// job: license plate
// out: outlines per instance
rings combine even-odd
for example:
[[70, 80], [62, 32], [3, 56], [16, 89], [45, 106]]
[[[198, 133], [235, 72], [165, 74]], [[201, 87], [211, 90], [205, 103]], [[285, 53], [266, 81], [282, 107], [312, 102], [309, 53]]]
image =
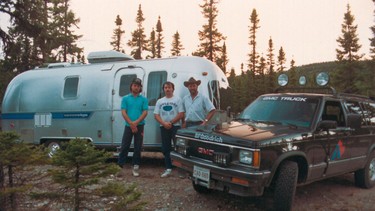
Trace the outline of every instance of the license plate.
[[204, 181], [209, 182], [210, 177], [210, 173], [209, 169], [202, 168], [197, 166], [194, 166], [193, 171], [193, 177], [200, 179]]

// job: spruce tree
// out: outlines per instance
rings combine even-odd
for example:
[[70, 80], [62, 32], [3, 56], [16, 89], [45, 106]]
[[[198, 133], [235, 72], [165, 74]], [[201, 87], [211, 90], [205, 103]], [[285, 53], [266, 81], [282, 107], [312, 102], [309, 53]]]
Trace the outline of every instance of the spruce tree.
[[[75, 18], [74, 13], [69, 8], [69, 0], [56, 0], [52, 1], [38, 0], [19, 0], [15, 1], [7, 1], [0, 5], [0, 11], [7, 13], [10, 17], [10, 25], [8, 35], [0, 29], [0, 35], [4, 44], [3, 49], [5, 56], [4, 69], [10, 71], [16, 70], [20, 72], [28, 70], [45, 63], [60, 61], [67, 61], [69, 57], [76, 57], [78, 53], [82, 53], [82, 49], [77, 46], [76, 41], [82, 36], [74, 34], [73, 27], [78, 27], [79, 19]], [[27, 62], [24, 58], [28, 58]]]
[[203, 29], [198, 32], [199, 39], [200, 43], [197, 50], [192, 55], [204, 57], [216, 63], [221, 56], [222, 50], [222, 43], [226, 38], [218, 31], [217, 24], [218, 9], [217, 8], [218, 0], [204, 0], [204, 3], [199, 6], [203, 9], [202, 13], [205, 19], [206, 18], [208, 23], [203, 25]]
[[266, 61], [266, 60], [262, 55], [259, 60], [259, 64], [257, 67], [258, 72], [257, 79], [255, 86], [256, 90], [256, 96], [258, 96], [267, 92], [265, 73], [267, 64]]
[[112, 40], [110, 43], [110, 45], [113, 47], [113, 51], [114, 50], [125, 53], [125, 52], [122, 46], [122, 37], [125, 32], [126, 31], [122, 30], [122, 20], [118, 14], [115, 21], [116, 27], [113, 31]]
[[78, 35], [74, 34], [73, 27], [77, 27], [77, 26], [81, 19], [75, 17], [75, 15], [72, 10], [69, 9], [69, 0], [52, 0], [51, 14], [52, 20], [51, 24], [51, 28], [53, 37], [53, 52], [57, 53], [53, 56], [59, 61], [68, 62], [68, 56], [72, 57], [76, 57], [78, 53], [82, 53], [83, 49], [77, 46], [76, 41], [82, 37], [82, 35]]
[[347, 9], [344, 15], [344, 21], [342, 25], [342, 34], [336, 41], [338, 42], [339, 48], [336, 49], [336, 55], [338, 63], [338, 69], [335, 73], [333, 83], [335, 88], [336, 88], [340, 91], [351, 93], [356, 93], [358, 90], [358, 84], [352, 83], [359, 74], [360, 64], [356, 62], [359, 61], [363, 56], [358, 53], [361, 47], [359, 43], [359, 39], [356, 31], [357, 29], [357, 25], [354, 25], [355, 17], [351, 13], [350, 6], [351, 5], [347, 4]]
[[253, 72], [253, 73], [257, 73], [257, 72], [256, 68], [259, 57], [259, 56], [256, 50], [256, 35], [257, 29], [259, 29], [260, 28], [259, 23], [260, 19], [259, 21], [258, 15], [256, 11], [256, 9], [253, 9], [250, 19], [250, 23], [249, 30], [250, 35], [249, 37], [250, 41], [249, 44], [251, 48], [251, 52], [249, 55], [249, 64], [248, 66], [249, 70]]
[[143, 25], [144, 20], [145, 22], [145, 18], [143, 16], [143, 12], [141, 6], [141, 4], [139, 4], [139, 8], [138, 9], [136, 18], [137, 28], [132, 33], [131, 32], [132, 36], [131, 40], [128, 41], [128, 46], [132, 48], [131, 53], [132, 56], [136, 59], [142, 59], [142, 52], [145, 50], [147, 50], [147, 43], [148, 43], [146, 38], [145, 31]]
[[233, 68], [231, 68], [228, 78], [228, 81], [230, 85], [231, 86], [226, 89], [220, 89], [220, 96], [222, 100], [220, 101], [221, 103], [220, 107], [224, 109], [225, 109], [229, 106], [231, 107], [231, 111], [234, 112], [235, 112], [235, 106], [234, 106], [236, 91], [236, 84], [235, 82], [236, 78], [235, 69]]
[[52, 158], [52, 163], [55, 168], [51, 168], [49, 172], [54, 182], [60, 185], [60, 189], [39, 193], [34, 193], [35, 198], [49, 198], [68, 206], [76, 211], [83, 209], [93, 209], [88, 206], [90, 201], [95, 200], [101, 197], [111, 197], [115, 196], [119, 199], [112, 205], [117, 210], [128, 210], [132, 207], [136, 207], [140, 208], [145, 204], [142, 202], [138, 202], [142, 194], [135, 190], [135, 186], [126, 187], [122, 184], [114, 182], [107, 182], [103, 181], [104, 178], [116, 173], [121, 169], [116, 164], [105, 162], [112, 156], [111, 153], [95, 149], [92, 143], [87, 140], [75, 139], [66, 143]]
[[287, 85], [294, 87], [298, 85], [298, 78], [296, 70], [295, 63], [294, 59], [292, 59], [290, 63], [290, 69], [288, 70], [289, 84]]
[[152, 30], [150, 34], [150, 39], [148, 41], [148, 48], [147, 46], [148, 51], [152, 54], [145, 57], [147, 58], [156, 58], [157, 52], [156, 46], [157, 46], [156, 34], [154, 28], [152, 28]]
[[223, 72], [225, 75], [226, 73], [227, 65], [229, 61], [228, 58], [226, 47], [226, 43], [224, 42], [222, 49], [221, 57], [217, 59], [217, 62], [216, 62], [219, 67]]
[[177, 30], [176, 32], [173, 36], [172, 46], [171, 51], [171, 55], [174, 56], [181, 56], [181, 51], [185, 49], [184, 48], [181, 42], [179, 33], [178, 32]]
[[345, 62], [352, 62], [360, 60], [363, 56], [364, 55], [359, 55], [358, 52], [362, 46], [358, 43], [359, 39], [356, 30], [357, 32], [357, 25], [354, 25], [355, 18], [351, 13], [350, 6], [351, 5], [347, 4], [347, 10], [345, 14], [344, 15], [344, 21], [342, 25], [342, 31], [341, 29], [342, 34], [336, 41], [338, 42], [339, 46], [340, 47], [336, 49], [336, 56], [338, 61], [340, 62], [344, 61]]
[[286, 62], [286, 56], [284, 51], [282, 47], [280, 47], [278, 57], [277, 56], [278, 66], [277, 71], [279, 72], [283, 72], [285, 68], [285, 66], [284, 66]]
[[267, 58], [268, 71], [265, 73], [268, 75], [266, 85], [267, 83], [267, 92], [272, 92], [275, 88], [275, 83], [276, 77], [274, 69], [275, 65], [275, 63], [274, 56], [275, 58], [274, 51], [273, 42], [271, 36], [268, 43], [267, 56], [266, 54]]
[[257, 71], [257, 66], [259, 57], [258, 53], [256, 51], [256, 32], [259, 27], [259, 20], [258, 15], [255, 9], [253, 9], [250, 17], [250, 21], [251, 23], [249, 27], [249, 31], [250, 35], [249, 36], [250, 42], [249, 42], [251, 49], [251, 53], [248, 54], [249, 57], [248, 70], [246, 74], [247, 91], [248, 92], [247, 99], [243, 105], [242, 104], [242, 108], [243, 108], [249, 103], [256, 99], [260, 91], [260, 87], [261, 79], [260, 74], [258, 69]]
[[[7, 71], [11, 71], [22, 72], [32, 68], [41, 64], [48, 59], [49, 54], [45, 49], [46, 43], [49, 39], [50, 35], [48, 35], [49, 28], [47, 19], [48, 15], [48, 9], [46, 4], [40, 0], [33, 1], [29, 0], [26, 0], [21, 2], [17, 1], [16, 2], [10, 1], [5, 2], [5, 4], [0, 4], [0, 11], [10, 15], [10, 24], [8, 33], [2, 32], [1, 35], [3, 43], [4, 61], [2, 70]], [[44, 44], [38, 41], [44, 39]]]
[[160, 18], [160, 16], [159, 15], [158, 21], [156, 25], [157, 38], [156, 41], [156, 56], [157, 58], [161, 58], [162, 56], [162, 52], [164, 48], [164, 42], [163, 40], [164, 38], [162, 34], [163, 30]]
[[40, 170], [35, 170], [36, 165], [46, 164], [48, 162], [46, 153], [44, 153], [40, 148], [31, 146], [21, 141], [19, 135], [13, 132], [0, 132], [0, 210], [18, 210], [19, 200], [24, 200], [27, 196], [26, 192], [32, 189], [32, 184], [36, 185], [45, 174]]

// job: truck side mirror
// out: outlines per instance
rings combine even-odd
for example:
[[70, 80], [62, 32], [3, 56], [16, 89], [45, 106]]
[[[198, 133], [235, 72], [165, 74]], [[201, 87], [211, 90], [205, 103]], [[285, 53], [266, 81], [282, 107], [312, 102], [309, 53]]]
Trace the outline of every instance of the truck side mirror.
[[323, 130], [336, 129], [337, 127], [337, 121], [328, 120], [324, 120], [320, 122], [319, 121], [317, 129], [319, 130]]
[[355, 129], [357, 129], [361, 128], [362, 116], [359, 114], [348, 114], [347, 117], [347, 123], [348, 127]]

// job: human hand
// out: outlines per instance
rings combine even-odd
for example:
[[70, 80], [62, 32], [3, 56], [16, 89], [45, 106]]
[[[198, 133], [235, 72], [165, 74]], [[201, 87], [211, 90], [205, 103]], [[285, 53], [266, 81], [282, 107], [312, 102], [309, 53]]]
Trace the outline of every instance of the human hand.
[[171, 122], [164, 122], [163, 125], [165, 129], [171, 129], [173, 125]]
[[138, 131], [137, 124], [135, 122], [131, 122], [130, 125], [130, 127], [133, 133], [137, 133]]

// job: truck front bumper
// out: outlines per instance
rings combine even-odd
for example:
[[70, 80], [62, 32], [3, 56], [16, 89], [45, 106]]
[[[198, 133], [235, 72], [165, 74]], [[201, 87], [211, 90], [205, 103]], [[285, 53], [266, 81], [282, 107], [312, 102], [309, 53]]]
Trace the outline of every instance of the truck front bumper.
[[[172, 164], [177, 167], [181, 171], [190, 179], [196, 184], [199, 185], [204, 186], [208, 188], [230, 193], [235, 195], [244, 196], [259, 196], [263, 195], [264, 189], [271, 175], [271, 171], [262, 171], [256, 170], [249, 168], [244, 169], [218, 166], [211, 162], [197, 158], [193, 157], [185, 157], [175, 152], [171, 152]], [[201, 179], [194, 176], [194, 170], [198, 168], [203, 169], [209, 174], [209, 179], [205, 181]]]

